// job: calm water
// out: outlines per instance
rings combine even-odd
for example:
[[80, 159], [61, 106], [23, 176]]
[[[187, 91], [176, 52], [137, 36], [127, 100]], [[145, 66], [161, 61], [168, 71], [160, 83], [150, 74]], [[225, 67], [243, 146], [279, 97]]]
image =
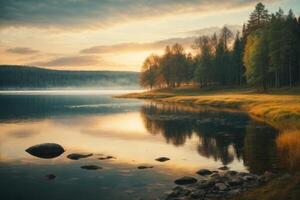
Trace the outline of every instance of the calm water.
[[[111, 200], [118, 199], [155, 199], [174, 186], [173, 180], [186, 174], [196, 176], [194, 172], [202, 168], [216, 169], [223, 165], [227, 165], [234, 170], [261, 173], [267, 170], [278, 170], [278, 165], [275, 141], [277, 131], [266, 124], [253, 120], [243, 113], [219, 111], [202, 108], [196, 108], [189, 106], [161, 104], [136, 100], [110, 98], [115, 92], [120, 93], [129, 91], [118, 91], [110, 92], [96, 91], [74, 92], [59, 91], [47, 92], [40, 91], [36, 92], [0, 93], [0, 185], [1, 191], [0, 198], [5, 200], [14, 199], [47, 199], [51, 200], [68, 199], [76, 200], [85, 199]], [[65, 148], [66, 152], [57, 158], [51, 159], [41, 159], [24, 152], [29, 146], [45, 142], [52, 142], [60, 144]], [[67, 159], [66, 154], [73, 153], [95, 153], [92, 157], [75, 161]], [[103, 167], [103, 170], [91, 171], [84, 170], [79, 167], [88, 164], [96, 164]], [[161, 156], [169, 157], [171, 161], [160, 163], [154, 160]], [[109, 160], [97, 160], [104, 155], [111, 155], [117, 158]], [[155, 168], [142, 170], [136, 168], [141, 165], [151, 165]], [[57, 176], [53, 181], [45, 178], [45, 174], [53, 174]]]

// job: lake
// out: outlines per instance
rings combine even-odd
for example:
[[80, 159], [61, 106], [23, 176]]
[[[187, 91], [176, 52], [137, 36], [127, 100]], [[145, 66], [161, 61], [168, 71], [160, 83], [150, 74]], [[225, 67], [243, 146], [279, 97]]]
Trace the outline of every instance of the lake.
[[[260, 174], [268, 170], [275, 171], [281, 169], [279, 164], [275, 141], [278, 131], [263, 122], [256, 121], [243, 112], [224, 111], [188, 105], [167, 104], [140, 100], [111, 98], [115, 95], [131, 91], [61, 91], [42, 91], [0, 92], [0, 175], [1, 199], [31, 199], [59, 200], [63, 199], [82, 200], [108, 200], [157, 199], [174, 186], [174, 180], [182, 176], [188, 175], [197, 177], [196, 171], [203, 168], [216, 170], [225, 164], [233, 170], [250, 172]], [[33, 156], [24, 151], [29, 147], [37, 144], [50, 142], [62, 145], [66, 151], [61, 155], [52, 159], [45, 159]], [[66, 156], [71, 153], [93, 153], [93, 156], [77, 160], [70, 160]], [[81, 165], [100, 165], [104, 169], [94, 170], [83, 170]], [[154, 159], [164, 156], [171, 159], [165, 162], [159, 162]], [[53, 174], [57, 177], [51, 181], [46, 178], [46, 174]], [[99, 161], [99, 157], [112, 156], [116, 158]], [[154, 166], [148, 169], [138, 169], [137, 166]]]

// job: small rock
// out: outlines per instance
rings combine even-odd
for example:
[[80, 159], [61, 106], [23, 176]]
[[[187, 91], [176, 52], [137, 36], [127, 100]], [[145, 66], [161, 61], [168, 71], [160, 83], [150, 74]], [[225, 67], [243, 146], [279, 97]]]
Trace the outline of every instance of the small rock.
[[168, 157], [158, 157], [160, 158], [156, 158], [155, 160], [161, 162], [165, 162], [171, 159], [167, 158]]
[[250, 173], [243, 172], [239, 172], [238, 175], [241, 176], [246, 176]]
[[193, 199], [200, 199], [204, 197], [206, 193], [205, 190], [198, 190], [193, 192], [190, 194], [190, 197]]
[[206, 189], [211, 187], [214, 186], [215, 182], [213, 179], [209, 179], [211, 180], [200, 180], [197, 184], [197, 188], [202, 189]]
[[102, 167], [95, 165], [85, 165], [80, 167], [83, 169], [88, 170], [95, 170], [102, 169]]
[[229, 170], [229, 167], [227, 166], [223, 166], [217, 169], [221, 170]]
[[136, 168], [140, 169], [144, 169], [153, 168], [153, 166], [139, 166]]
[[220, 176], [220, 174], [218, 173], [214, 173], [209, 176], [212, 178], [219, 178]]
[[101, 160], [105, 160], [112, 159], [116, 159], [116, 157], [112, 156], [107, 156], [105, 157], [101, 157], [97, 159]]
[[239, 177], [234, 177], [228, 181], [228, 184], [231, 186], [238, 186], [243, 184], [243, 179]]
[[248, 176], [244, 176], [243, 179], [243, 180], [248, 181], [252, 181], [256, 179], [256, 177], [251, 175], [246, 175]]
[[197, 182], [197, 179], [196, 179], [192, 177], [185, 176], [185, 177], [180, 178], [174, 181], [176, 183], [174, 184], [181, 185], [185, 185], [192, 184]]
[[204, 176], [212, 174], [212, 172], [210, 170], [206, 169], [202, 169], [196, 172], [196, 173], [200, 175]]
[[216, 183], [215, 186], [218, 190], [224, 191], [228, 189], [228, 187], [223, 183]]
[[61, 155], [65, 151], [61, 145], [53, 143], [42, 143], [44, 144], [40, 144], [32, 146], [26, 149], [26, 153], [27, 152], [32, 155], [41, 158], [48, 159], [57, 157]]
[[52, 180], [56, 178], [57, 177], [53, 174], [48, 174], [45, 176], [48, 180]]
[[93, 154], [92, 153], [88, 154], [81, 154], [77, 153], [74, 153], [67, 155], [67, 159], [68, 158], [72, 160], [78, 160], [82, 158], [86, 158], [92, 156]]
[[226, 176], [232, 176], [238, 174], [238, 172], [231, 170], [230, 170], [226, 172], [225, 175]]

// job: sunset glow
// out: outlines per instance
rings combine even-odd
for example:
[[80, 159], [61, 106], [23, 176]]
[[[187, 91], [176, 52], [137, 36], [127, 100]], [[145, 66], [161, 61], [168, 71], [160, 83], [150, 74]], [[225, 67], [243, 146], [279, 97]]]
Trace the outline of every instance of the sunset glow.
[[[190, 43], [195, 37], [204, 33], [211, 34], [225, 24], [240, 29], [243, 22], [247, 21], [248, 15], [257, 1], [249, 0], [245, 1], [231, 0], [226, 2], [200, 0], [180, 1], [141, 1], [137, 2], [132, 0], [107, 2], [92, 0], [87, 1], [73, 0], [64, 1], [63, 6], [56, 1], [46, 1], [40, 2], [35, 0], [19, 2], [11, 0], [1, 2], [0, 15], [0, 64], [8, 64], [31, 65], [55, 69], [96, 70], [108, 70], [139, 71], [145, 57], [151, 52], [161, 53], [166, 45], [177, 42], [183, 44], [186, 48], [190, 48]], [[297, 15], [300, 7], [298, 0], [269, 0], [263, 2], [268, 4], [268, 8], [272, 11], [280, 7], [285, 8], [293, 7]], [[9, 12], [12, 8], [16, 12]]]

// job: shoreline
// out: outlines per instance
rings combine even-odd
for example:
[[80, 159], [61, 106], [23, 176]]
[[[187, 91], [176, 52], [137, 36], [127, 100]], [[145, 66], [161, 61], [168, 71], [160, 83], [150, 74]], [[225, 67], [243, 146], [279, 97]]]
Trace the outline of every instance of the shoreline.
[[139, 93], [132, 93], [116, 96], [116, 98], [131, 98], [155, 101], [157, 102], [185, 104], [196, 106], [205, 106], [218, 109], [229, 109], [235, 111], [244, 112], [248, 114], [252, 117], [258, 120], [264, 121], [281, 131], [296, 130], [300, 130], [300, 87], [290, 91], [286, 90], [279, 90], [269, 93], [258, 93], [249, 89], [225, 89], [225, 91], [217, 90], [203, 90], [195, 88], [180, 88], [178, 89], [165, 89], [150, 91]]

